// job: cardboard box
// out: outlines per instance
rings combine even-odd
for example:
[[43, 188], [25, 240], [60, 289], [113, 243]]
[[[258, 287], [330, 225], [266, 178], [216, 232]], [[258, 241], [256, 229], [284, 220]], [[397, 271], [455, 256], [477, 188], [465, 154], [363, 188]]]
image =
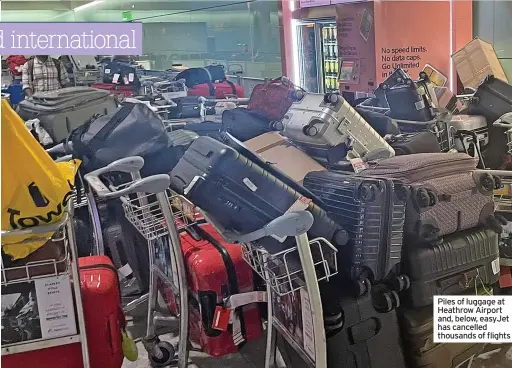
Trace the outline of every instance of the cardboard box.
[[476, 37], [459, 50], [452, 55], [453, 62], [462, 83], [465, 88], [472, 88], [476, 89], [484, 78], [489, 75], [493, 75], [498, 78], [508, 83], [508, 80], [493, 48], [491, 44]]
[[321, 165], [302, 151], [293, 145], [277, 132], [269, 132], [244, 142], [245, 146], [253, 152], [259, 155], [263, 160], [275, 165], [281, 171], [297, 182], [302, 184], [304, 178], [309, 172], [320, 171], [326, 171], [326, 168]]

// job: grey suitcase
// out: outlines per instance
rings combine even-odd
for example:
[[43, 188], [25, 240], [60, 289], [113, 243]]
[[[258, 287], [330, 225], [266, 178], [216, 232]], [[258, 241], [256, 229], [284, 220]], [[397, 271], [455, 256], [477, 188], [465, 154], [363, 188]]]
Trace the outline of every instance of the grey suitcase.
[[88, 87], [70, 87], [48, 92], [35, 93], [32, 99], [22, 101], [19, 105], [19, 114], [24, 120], [39, 119], [43, 128], [47, 131], [55, 142], [59, 142], [67, 138], [73, 129], [84, 124], [96, 114], [108, 114], [114, 112], [117, 108], [117, 103], [113, 95], [110, 95], [108, 91], [100, 90]]
[[403, 156], [398, 156], [375, 163], [370, 163], [370, 168], [359, 174], [363, 176], [377, 176], [398, 179], [410, 186], [410, 194], [406, 207], [406, 218], [404, 232], [415, 236], [424, 241], [437, 242], [441, 236], [467, 229], [483, 224], [497, 228], [494, 216], [493, 190], [500, 186], [500, 180], [487, 173], [475, 171], [477, 159], [462, 153], [423, 153]]
[[282, 122], [275, 126], [281, 129], [284, 135], [301, 147], [313, 157], [331, 163], [335, 163], [346, 158], [367, 157], [377, 155], [381, 157], [394, 157], [394, 150], [361, 116], [344, 98], [337, 94], [317, 94], [307, 93], [298, 101], [293, 103], [287, 112]]

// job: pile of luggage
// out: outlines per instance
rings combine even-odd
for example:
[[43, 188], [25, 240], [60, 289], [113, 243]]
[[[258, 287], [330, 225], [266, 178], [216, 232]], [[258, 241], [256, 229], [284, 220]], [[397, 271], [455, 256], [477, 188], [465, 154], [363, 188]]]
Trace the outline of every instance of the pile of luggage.
[[[169, 132], [159, 117], [144, 104], [125, 104], [112, 113], [91, 119], [87, 123], [68, 132], [73, 154], [83, 160], [83, 170], [90, 171], [120, 158], [137, 155], [143, 157], [147, 165], [145, 175], [168, 173], [171, 178], [171, 188], [199, 207], [220, 232], [245, 234], [257, 231], [276, 218], [290, 211], [307, 210], [313, 215], [314, 223], [308, 233], [310, 238], [324, 238], [337, 249], [337, 276], [321, 284], [330, 368], [350, 363], [359, 367], [416, 367], [444, 367], [444, 361], [461, 362], [478, 350], [478, 344], [432, 344], [432, 304], [434, 295], [490, 293], [499, 276], [499, 255], [498, 240], [503, 221], [494, 212], [493, 191], [501, 187], [500, 178], [475, 169], [506, 153], [507, 145], [493, 135], [493, 121], [512, 109], [512, 86], [490, 77], [484, 81], [469, 104], [468, 113], [475, 114], [454, 118], [455, 108], [441, 107], [426, 76], [414, 81], [399, 70], [377, 90], [375, 99], [353, 107], [338, 94], [310, 94], [298, 88], [284, 77], [256, 87], [246, 108], [237, 107], [223, 112], [221, 122], [188, 123], [180, 130]], [[214, 356], [236, 351], [242, 342], [257, 338], [261, 332], [260, 315], [253, 304], [238, 310], [241, 331], [211, 331], [214, 310], [231, 294], [253, 290], [259, 286], [242, 258], [239, 246], [227, 243], [212, 226], [198, 225], [182, 235], [182, 245], [188, 257], [189, 286], [195, 301], [190, 309], [193, 339]], [[210, 82], [219, 69], [204, 69], [204, 77], [193, 74], [197, 81], [187, 86], [188, 92], [213, 87], [215, 93], [228, 85], [237, 96], [237, 90], [219, 76], [215, 83]], [[276, 255], [295, 246], [295, 239], [266, 236], [254, 242], [254, 246]], [[197, 260], [207, 256], [207, 252], [218, 253], [206, 271]], [[493, 153], [485, 156], [491, 141]], [[299, 258], [289, 260], [300, 268]]]

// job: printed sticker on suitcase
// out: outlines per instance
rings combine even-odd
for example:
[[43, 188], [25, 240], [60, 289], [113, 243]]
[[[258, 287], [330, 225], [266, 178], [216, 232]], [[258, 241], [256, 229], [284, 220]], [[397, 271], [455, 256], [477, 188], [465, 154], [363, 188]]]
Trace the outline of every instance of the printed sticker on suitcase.
[[369, 165], [360, 158], [354, 158], [349, 160], [353, 168], [355, 173], [359, 173], [367, 169]]
[[251, 191], [256, 192], [258, 188], [250, 179], [246, 177], [246, 178], [243, 179], [243, 182]]
[[500, 258], [498, 257], [491, 263], [493, 274], [496, 275], [500, 272]]

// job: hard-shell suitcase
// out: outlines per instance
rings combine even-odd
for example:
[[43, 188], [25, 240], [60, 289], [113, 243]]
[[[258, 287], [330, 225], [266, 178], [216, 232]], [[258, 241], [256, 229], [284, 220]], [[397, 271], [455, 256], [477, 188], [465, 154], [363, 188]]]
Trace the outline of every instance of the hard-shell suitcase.
[[[323, 290], [324, 320], [327, 316], [331, 321], [337, 316], [342, 328], [326, 330], [327, 344], [327, 367], [357, 368], [384, 368], [388, 367], [399, 368], [406, 368], [405, 362], [401, 347], [398, 322], [396, 312], [380, 313], [374, 309], [370, 290], [357, 298], [347, 297], [336, 298], [334, 292]], [[338, 287], [331, 282], [329, 287], [334, 289]]]
[[442, 151], [447, 152], [454, 147], [453, 142], [453, 138], [450, 129], [451, 116], [447, 114], [439, 114], [434, 119], [427, 121], [395, 120], [401, 133], [431, 132], [436, 136]]
[[126, 219], [120, 204], [115, 202], [102, 203], [100, 202], [98, 206], [106, 254], [111, 258], [120, 277], [121, 295], [127, 297], [140, 294], [147, 291], [149, 286], [149, 267], [148, 248], [147, 243]]
[[121, 368], [124, 358], [122, 346], [122, 331], [125, 327], [125, 321], [122, 309], [117, 274], [115, 268], [109, 258], [105, 256], [91, 256], [79, 258], [80, 281], [87, 336], [91, 368], [101, 368], [106, 367]]
[[119, 61], [111, 61], [105, 65], [104, 69], [103, 78], [103, 83], [110, 83], [124, 85], [130, 85], [140, 88], [140, 82], [137, 74], [136, 69], [133, 65], [123, 62]]
[[169, 117], [172, 119], [195, 118], [199, 118], [201, 115], [201, 104], [197, 96], [188, 96], [184, 97], [173, 99], [176, 105], [169, 108]]
[[395, 119], [415, 121], [431, 121], [434, 117], [432, 107], [426, 95], [418, 87], [410, 78], [406, 83], [385, 89], [386, 99], [390, 107], [389, 116]]
[[395, 135], [390, 135], [385, 137], [387, 141], [395, 151], [395, 155], [405, 155], [421, 153], [441, 153], [441, 148], [439, 142], [435, 134], [425, 131], [426, 132], [407, 133]]
[[239, 107], [231, 110], [225, 110], [222, 115], [223, 130], [228, 132], [236, 138], [242, 141], [248, 140], [272, 130], [270, 120], [264, 116], [254, 111], [252, 111], [246, 108]]
[[489, 168], [496, 169], [502, 165], [504, 156], [507, 150], [507, 139], [502, 128], [494, 127], [492, 124], [505, 113], [512, 112], [512, 85], [492, 76], [488, 76], [478, 88], [471, 101], [468, 110], [469, 114], [474, 115], [481, 115], [485, 117], [487, 121], [489, 132], [489, 141], [493, 143], [484, 153], [485, 161]]
[[433, 341], [433, 328], [434, 324], [432, 311], [432, 307], [428, 307], [413, 309], [405, 309], [400, 313], [399, 317], [405, 348], [404, 350], [407, 362], [411, 368], [450, 368], [467, 367], [471, 359], [482, 351], [484, 344], [470, 343], [445, 343], [435, 344]]
[[418, 307], [431, 304], [434, 295], [452, 295], [464, 292], [477, 284], [491, 285], [499, 280], [499, 255], [498, 234], [492, 230], [484, 228], [475, 228], [445, 236], [441, 244], [423, 246], [405, 237], [402, 268], [404, 273], [410, 277], [410, 287], [406, 292], [411, 305]]
[[[225, 299], [233, 295], [254, 291], [253, 271], [243, 259], [240, 244], [227, 244], [210, 224], [205, 224], [191, 227], [189, 231], [180, 232], [181, 245], [187, 269], [189, 292], [191, 296], [189, 312], [191, 340], [195, 343], [199, 344], [204, 352], [212, 356], [221, 356], [237, 352], [243, 343], [253, 341], [259, 338], [262, 333], [262, 323], [258, 304], [249, 304], [235, 309], [235, 317], [238, 322], [233, 322], [229, 331], [221, 331], [214, 329], [216, 307], [223, 306]], [[170, 300], [172, 309], [174, 300]]]
[[315, 94], [307, 93], [298, 101], [293, 103], [281, 123], [276, 126], [282, 129], [282, 133], [312, 156], [333, 163], [344, 160], [346, 156], [350, 158], [355, 157], [363, 157], [370, 153], [378, 152], [381, 157], [390, 157], [394, 156], [394, 151], [385, 141], [359, 114], [344, 98], [337, 94]]
[[323, 204], [322, 206], [332, 218], [346, 229], [350, 237], [349, 243], [339, 249], [338, 257], [340, 270], [344, 270], [349, 272], [348, 276], [355, 279], [369, 279], [372, 283], [394, 275], [398, 276], [402, 250], [402, 238], [405, 215], [406, 192], [402, 185], [386, 179], [357, 177], [350, 173], [332, 172], [313, 172], [306, 175], [304, 182], [304, 186], [320, 198]]
[[377, 176], [397, 179], [402, 181], [410, 186], [411, 192], [407, 205], [404, 232], [414, 236], [421, 240], [433, 242], [438, 241], [441, 236], [474, 227], [480, 224], [493, 225], [494, 217], [493, 191], [499, 183], [499, 179], [489, 174], [474, 172], [478, 160], [463, 153], [423, 153], [410, 155], [398, 156], [388, 159], [382, 160], [359, 174], [363, 176]]
[[54, 142], [59, 142], [68, 137], [72, 130], [84, 124], [96, 114], [108, 114], [114, 112], [117, 108], [117, 104], [114, 98], [108, 92], [88, 87], [71, 87], [49, 92], [35, 93], [32, 100], [25, 100], [20, 103], [18, 113], [24, 120], [39, 119], [43, 128], [49, 133]]
[[226, 80], [222, 82], [214, 82], [208, 83], [198, 84], [188, 89], [188, 96], [200, 96], [213, 98], [220, 99], [224, 99], [233, 96], [239, 98], [244, 98], [245, 96], [243, 88], [239, 85]]
[[468, 145], [468, 140], [463, 139], [456, 133], [460, 131], [471, 131], [477, 134], [481, 150], [483, 149], [489, 144], [489, 135], [486, 117], [479, 115], [454, 115], [451, 119], [450, 126], [453, 133], [455, 146], [458, 152], [466, 152]]
[[[183, 194], [204, 211], [220, 226], [227, 230], [232, 230], [242, 234], [256, 231], [288, 211], [308, 209], [316, 220], [309, 232], [311, 237], [322, 237], [337, 244], [344, 244], [348, 241], [346, 232], [329, 217], [322, 209], [274, 176], [230, 147], [209, 137], [199, 137], [192, 144], [175, 168], [171, 172], [171, 187], [179, 193]], [[289, 239], [283, 243], [271, 237], [266, 237], [256, 242], [274, 253], [293, 246], [295, 239]]]

